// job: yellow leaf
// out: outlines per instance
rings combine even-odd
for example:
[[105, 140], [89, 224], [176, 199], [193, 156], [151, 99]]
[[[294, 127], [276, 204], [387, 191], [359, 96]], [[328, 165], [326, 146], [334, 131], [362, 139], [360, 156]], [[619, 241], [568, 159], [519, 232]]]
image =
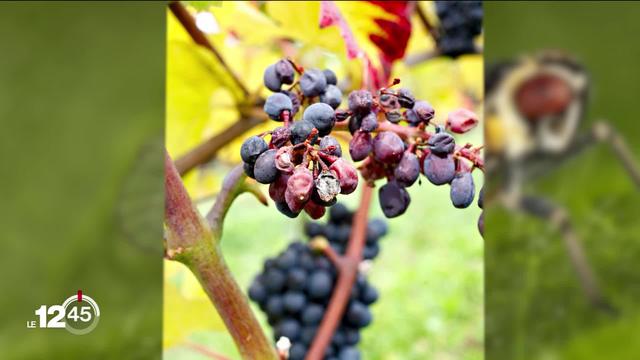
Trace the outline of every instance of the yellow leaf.
[[283, 31], [272, 19], [261, 12], [250, 2], [235, 1], [233, 2], [224, 2], [219, 6], [209, 8], [209, 11], [213, 14], [221, 29], [225, 29], [221, 36], [226, 37], [225, 32], [233, 32], [236, 37], [240, 39], [243, 45], [263, 45], [275, 42], [277, 38], [288, 36]]
[[224, 324], [211, 303], [195, 278], [188, 269], [181, 264], [173, 261], [165, 261], [164, 277], [163, 328], [163, 345], [165, 349], [184, 341], [189, 335], [195, 331], [207, 330], [226, 331]]

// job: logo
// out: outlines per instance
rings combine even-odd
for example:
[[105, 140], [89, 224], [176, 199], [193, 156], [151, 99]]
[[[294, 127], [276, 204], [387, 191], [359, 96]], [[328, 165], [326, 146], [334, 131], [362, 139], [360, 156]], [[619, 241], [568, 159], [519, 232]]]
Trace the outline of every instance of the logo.
[[80, 289], [77, 294], [69, 297], [60, 305], [42, 305], [35, 310], [36, 320], [27, 321], [27, 328], [54, 329], [64, 328], [71, 333], [77, 335], [83, 335], [89, 333], [97, 326], [100, 316], [100, 311], [98, 305], [91, 297], [84, 295]]

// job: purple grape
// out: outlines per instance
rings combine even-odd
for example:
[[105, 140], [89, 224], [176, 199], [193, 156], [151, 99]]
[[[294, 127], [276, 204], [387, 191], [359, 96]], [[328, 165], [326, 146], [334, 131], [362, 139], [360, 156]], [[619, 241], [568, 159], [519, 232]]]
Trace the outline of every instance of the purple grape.
[[[321, 151], [329, 155], [340, 157], [342, 156], [342, 152], [340, 143], [338, 141], [335, 137], [327, 135], [322, 138], [319, 145]], [[332, 150], [328, 150], [329, 146], [333, 147]]]
[[255, 179], [254, 170], [254, 165], [249, 163], [244, 162], [243, 165], [244, 174], [253, 179]]
[[268, 146], [264, 139], [258, 136], [251, 136], [245, 140], [241, 146], [240, 154], [242, 159], [245, 163], [254, 164], [259, 156], [268, 149]]
[[282, 84], [292, 84], [294, 80], [295, 72], [293, 67], [290, 62], [284, 59], [280, 59], [275, 65], [275, 72], [278, 78]]
[[332, 85], [337, 85], [337, 79], [336, 74], [331, 70], [329, 69], [325, 69], [324, 68], [323, 73], [325, 76], [327, 84]]
[[351, 157], [353, 161], [360, 161], [365, 159], [373, 149], [372, 140], [371, 135], [367, 132], [357, 131], [354, 135], [350, 141], [349, 146], [349, 150]]
[[290, 138], [293, 145], [305, 142], [310, 135], [315, 127], [313, 124], [305, 120], [300, 120], [302, 121], [297, 121], [293, 123], [290, 127], [291, 136]]
[[340, 106], [342, 99], [342, 92], [337, 86], [333, 85], [327, 85], [324, 93], [320, 95], [320, 101], [329, 105], [334, 109], [338, 108]]
[[449, 154], [453, 153], [455, 146], [455, 141], [452, 135], [446, 132], [439, 129], [439, 132], [437, 132], [432, 136], [429, 139], [427, 143], [432, 153], [443, 156]]
[[303, 116], [303, 120], [307, 121], [313, 125], [318, 131], [320, 136], [324, 136], [329, 134], [335, 124], [335, 115], [334, 111], [332, 107], [324, 103], [314, 103], [305, 109]]
[[325, 214], [326, 210], [324, 206], [320, 204], [318, 204], [311, 200], [307, 202], [304, 208], [305, 212], [313, 219], [320, 219]]
[[287, 183], [290, 175], [282, 173], [280, 173], [275, 181], [269, 185], [269, 194], [272, 200], [276, 202], [285, 202], [285, 194], [287, 187]]
[[248, 294], [250, 299], [260, 304], [264, 303], [266, 301], [268, 294], [266, 289], [264, 285], [256, 278], [252, 283], [250, 287], [249, 286]]
[[308, 325], [315, 325], [319, 324], [322, 319], [324, 315], [324, 311], [325, 311], [324, 307], [318, 304], [311, 303], [304, 309], [301, 317], [303, 324]]
[[365, 90], [355, 90], [350, 93], [348, 97], [348, 106], [351, 111], [355, 114], [360, 115], [365, 115], [372, 110], [373, 104], [373, 99], [372, 95], [369, 91]]
[[378, 128], [377, 115], [376, 113], [372, 111], [363, 117], [361, 121], [360, 130], [367, 132], [372, 132], [376, 130]]
[[389, 131], [384, 131], [377, 134], [377, 135], [373, 140], [373, 152], [376, 160], [388, 164], [395, 164], [400, 160], [403, 154], [405, 147], [404, 143], [398, 135]]
[[312, 274], [307, 285], [307, 292], [311, 299], [321, 299], [326, 297], [331, 294], [333, 283], [332, 278], [329, 272], [322, 270], [315, 270]]
[[280, 91], [280, 92], [288, 96], [292, 102], [293, 107], [292, 105], [291, 116], [292, 118], [297, 114], [300, 109], [301, 103], [300, 104], [300, 99], [297, 94], [292, 91], [284, 90]]
[[394, 171], [394, 177], [397, 182], [401, 185], [407, 187], [411, 186], [418, 178], [420, 174], [420, 163], [416, 155], [408, 151], [405, 151], [400, 161]]
[[344, 204], [340, 203], [332, 207], [329, 211], [329, 222], [333, 224], [347, 224], [351, 223], [353, 214]]
[[264, 105], [264, 110], [272, 120], [283, 121], [281, 114], [285, 111], [291, 112], [293, 105], [291, 99], [286, 95], [282, 93], [274, 93], [267, 98]]
[[275, 146], [275, 147], [279, 148], [285, 145], [289, 142], [291, 133], [289, 128], [280, 126], [274, 129], [271, 134], [271, 139], [270, 141], [271, 145]]
[[366, 284], [364, 288], [364, 290], [360, 296], [360, 300], [366, 305], [370, 305], [374, 303], [378, 300], [379, 296], [379, 294], [375, 287], [374, 287], [370, 285]]
[[[299, 266], [298, 267], [290, 269], [288, 273], [286, 285], [288, 289], [295, 291], [302, 291], [306, 288], [307, 272]], [[303, 244], [297, 243], [293, 243], [301, 245]]]
[[255, 180], [263, 184], [267, 184], [271, 183], [276, 180], [279, 172], [275, 164], [276, 149], [271, 149], [262, 153], [257, 159], [255, 163], [254, 170]]
[[382, 106], [385, 110], [391, 110], [398, 109], [400, 106], [398, 99], [395, 95], [389, 94], [383, 94], [381, 95], [380, 96], [379, 101]]
[[318, 326], [314, 325], [312, 326], [308, 326], [304, 327], [301, 333], [301, 339], [304, 344], [309, 345], [310, 345], [314, 338], [317, 332], [318, 328]]
[[285, 274], [280, 270], [276, 268], [269, 268], [264, 274], [264, 283], [266, 290], [270, 293], [276, 293], [281, 292], [285, 285], [286, 279]]
[[284, 336], [285, 337], [289, 338], [290, 341], [295, 342], [298, 338], [300, 334], [301, 328], [300, 323], [295, 320], [291, 318], [284, 318], [279, 324], [275, 332], [277, 338]]
[[356, 169], [350, 164], [341, 158], [339, 158], [330, 166], [330, 170], [334, 172], [340, 182], [341, 192], [343, 194], [349, 194], [353, 192], [357, 188], [358, 180], [358, 174]]
[[292, 314], [298, 313], [303, 310], [306, 304], [306, 297], [303, 293], [299, 292], [290, 291], [285, 293], [283, 297], [283, 301], [285, 310], [286, 311]]
[[363, 258], [369, 260], [376, 258], [380, 251], [380, 248], [378, 244], [372, 244], [374, 245], [369, 245], [364, 248], [363, 254]]
[[358, 328], [365, 327], [370, 324], [372, 320], [372, 316], [367, 306], [357, 301], [351, 302], [346, 310], [345, 316], [347, 323]]
[[440, 185], [451, 182], [455, 175], [455, 163], [452, 155], [450, 154], [445, 157], [442, 157], [429, 153], [425, 158], [423, 165], [423, 172], [429, 181], [436, 185]]
[[293, 343], [289, 351], [289, 359], [287, 360], [304, 360], [305, 354], [306, 356], [307, 349], [303, 344], [299, 343]]
[[401, 110], [393, 110], [385, 112], [385, 118], [389, 121], [393, 123], [398, 123], [403, 119], [402, 114], [400, 111]]
[[387, 234], [388, 228], [387, 222], [379, 218], [369, 220], [367, 227], [367, 236], [372, 235], [376, 240]]
[[484, 185], [483, 185], [479, 193], [478, 200], [478, 207], [482, 209], [483, 209], [484, 187]]
[[481, 235], [483, 236], [484, 234], [484, 212], [481, 212], [481, 213], [478, 219], [478, 229]]
[[473, 201], [475, 193], [474, 181], [471, 172], [462, 172], [456, 174], [454, 178], [451, 182], [450, 193], [450, 197], [453, 204], [456, 208], [465, 208], [469, 206]]
[[425, 101], [419, 101], [414, 104], [412, 109], [406, 111], [405, 116], [408, 123], [412, 126], [417, 126], [422, 123], [428, 124], [430, 120], [434, 118], [435, 111], [429, 103]]
[[392, 181], [382, 186], [379, 190], [379, 202], [384, 215], [388, 218], [393, 218], [403, 214], [410, 204], [410, 196], [405, 188]]
[[274, 64], [267, 67], [264, 72], [263, 76], [263, 80], [265, 87], [274, 92], [278, 92], [280, 89], [282, 84], [276, 73], [276, 68], [275, 64]]
[[359, 116], [354, 115], [352, 116], [351, 116], [349, 120], [348, 125], [349, 130], [352, 135], [361, 128], [362, 120]]
[[415, 98], [411, 92], [411, 91], [405, 88], [402, 88], [397, 91], [397, 96], [399, 104], [404, 108], [408, 109], [412, 109], [414, 106], [415, 102]]
[[317, 69], [306, 69], [300, 78], [299, 83], [304, 96], [309, 97], [313, 97], [321, 95], [325, 90], [327, 83], [325, 76], [323, 72]]
[[291, 210], [288, 206], [286, 202], [275, 202], [275, 205], [278, 211], [290, 218], [296, 218], [299, 214], [301, 212], [295, 212]]
[[284, 307], [283, 302], [281, 296], [275, 295], [277, 296], [272, 296], [268, 299], [265, 307], [265, 311], [269, 319], [277, 319], [281, 318], [284, 313]]
[[296, 212], [301, 211], [306, 203], [310, 198], [314, 183], [313, 175], [309, 169], [299, 166], [290, 177], [287, 182], [287, 189], [285, 193], [285, 200], [290, 209]]
[[343, 347], [338, 354], [337, 360], [361, 360], [361, 354], [359, 350], [355, 347], [353, 346], [349, 346], [351, 347]]

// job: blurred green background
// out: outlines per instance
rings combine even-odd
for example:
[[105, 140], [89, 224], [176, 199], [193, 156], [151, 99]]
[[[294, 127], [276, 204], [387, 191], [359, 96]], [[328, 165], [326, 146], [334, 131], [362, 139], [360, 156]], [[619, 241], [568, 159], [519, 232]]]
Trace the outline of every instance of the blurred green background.
[[[640, 329], [640, 272], [638, 268], [640, 224], [637, 220], [640, 209], [640, 194], [606, 145], [600, 145], [567, 163], [556, 171], [525, 188], [528, 192], [540, 194], [566, 207], [584, 244], [588, 256], [605, 293], [621, 312], [616, 319], [595, 310], [588, 305], [569, 262], [559, 233], [543, 221], [494, 209], [488, 210], [485, 254], [486, 274], [486, 319], [487, 359], [640, 359], [640, 348], [635, 340]], [[485, 6], [486, 64], [543, 49], [563, 49], [576, 56], [589, 71], [593, 84], [583, 132], [597, 119], [607, 119], [621, 132], [628, 142], [636, 158], [640, 160], [640, 125], [637, 120], [637, 96], [640, 92], [640, 44], [633, 38], [640, 30], [640, 4], [629, 2], [566, 2], [486, 2]]]
[[[1, 2], [0, 10], [0, 157], [3, 167], [0, 191], [0, 237], [3, 246], [0, 252], [0, 359], [88, 359], [159, 358], [161, 353], [162, 319], [162, 271], [161, 248], [163, 205], [163, 156], [162, 152], [164, 88], [164, 5], [148, 3], [55, 3]], [[62, 329], [26, 329], [27, 321], [36, 319], [34, 311], [42, 305], [60, 304], [79, 289], [94, 299], [101, 309], [101, 320], [93, 332], [78, 337]]]

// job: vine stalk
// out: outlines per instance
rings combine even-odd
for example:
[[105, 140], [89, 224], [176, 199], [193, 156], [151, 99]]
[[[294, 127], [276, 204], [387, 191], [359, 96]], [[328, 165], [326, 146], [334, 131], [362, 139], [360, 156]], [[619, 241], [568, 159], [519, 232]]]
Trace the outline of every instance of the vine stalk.
[[[358, 271], [358, 266], [362, 260], [362, 254], [366, 239], [366, 231], [368, 219], [368, 214], [372, 196], [373, 188], [367, 185], [363, 185], [360, 204], [354, 216], [352, 230], [345, 255], [340, 255], [332, 254], [333, 261], [338, 271], [338, 278], [328, 306], [315, 337], [307, 354], [306, 360], [321, 360], [324, 356], [325, 350], [329, 345], [336, 330], [342, 318], [351, 294], [351, 290], [356, 280]], [[329, 246], [326, 251], [332, 251]]]
[[233, 169], [227, 178], [208, 219], [210, 224], [200, 215], [194, 206], [168, 153], [165, 152], [165, 201], [166, 257], [171, 260], [179, 261], [188, 267], [198, 280], [223, 320], [239, 351], [244, 359], [263, 359], [267, 360], [278, 359], [278, 355], [262, 330], [249, 305], [245, 295], [236, 282], [225, 262], [219, 246], [224, 218], [234, 199], [243, 192], [251, 192], [255, 194], [255, 190], [245, 183], [245, 177], [240, 166]]

